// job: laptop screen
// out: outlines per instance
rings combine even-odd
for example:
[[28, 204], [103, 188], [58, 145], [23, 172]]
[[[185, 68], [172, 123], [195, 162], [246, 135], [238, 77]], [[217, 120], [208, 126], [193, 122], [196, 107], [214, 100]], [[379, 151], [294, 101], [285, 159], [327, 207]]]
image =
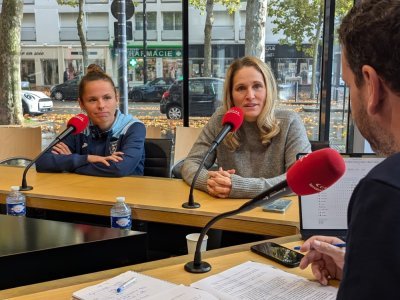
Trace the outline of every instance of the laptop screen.
[[324, 191], [320, 193], [299, 197], [300, 218], [301, 226], [301, 233], [303, 238], [307, 238], [313, 235], [324, 235], [345, 236], [347, 229], [347, 208], [352, 193], [355, 187], [362, 178], [374, 167], [381, 162], [385, 158], [378, 157], [374, 154], [342, 154], [343, 159], [345, 160], [346, 170], [343, 176], [333, 185]]

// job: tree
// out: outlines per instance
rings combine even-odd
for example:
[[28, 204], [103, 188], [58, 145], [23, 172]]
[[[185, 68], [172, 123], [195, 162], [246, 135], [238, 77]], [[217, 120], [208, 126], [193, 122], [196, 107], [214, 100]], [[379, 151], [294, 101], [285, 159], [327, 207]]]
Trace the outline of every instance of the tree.
[[223, 4], [227, 9], [229, 14], [235, 13], [240, 4], [240, 0], [190, 0], [190, 4], [196, 8], [206, 13], [206, 18], [204, 32], [204, 61], [203, 76], [207, 77], [211, 77], [211, 69], [212, 47], [211, 41], [212, 33], [212, 29], [214, 21], [214, 17], [213, 13], [214, 9], [214, 4], [219, 3]]
[[246, 36], [245, 45], [245, 55], [248, 55], [257, 57], [264, 61], [265, 55], [265, 26], [267, 11], [267, 0], [248, 0], [246, 8], [246, 19], [245, 38]]
[[1, 39], [0, 48], [0, 125], [17, 124], [22, 124], [23, 120], [22, 111], [22, 105], [20, 92], [21, 88], [20, 71], [20, 54], [21, 50], [20, 43], [20, 32], [23, 14], [23, 0], [3, 0], [1, 13], [0, 16], [0, 41]]
[[[271, 0], [269, 7], [269, 15], [274, 17], [272, 22], [276, 27], [271, 31], [275, 34], [283, 32], [284, 38], [280, 39], [281, 44], [295, 45], [298, 51], [302, 51], [313, 57], [311, 88], [311, 99], [316, 99], [316, 73], [322, 34], [324, 13], [324, 0]], [[346, 12], [353, 6], [353, 0], [336, 0], [336, 18], [341, 19]], [[304, 48], [305, 40], [311, 44], [311, 48]]]
[[81, 46], [83, 59], [83, 65], [85, 71], [88, 65], [88, 56], [86, 40], [85, 34], [83, 28], [84, 9], [83, 11], [84, 0], [57, 0], [58, 5], [66, 5], [74, 7], [78, 7], [77, 28]]

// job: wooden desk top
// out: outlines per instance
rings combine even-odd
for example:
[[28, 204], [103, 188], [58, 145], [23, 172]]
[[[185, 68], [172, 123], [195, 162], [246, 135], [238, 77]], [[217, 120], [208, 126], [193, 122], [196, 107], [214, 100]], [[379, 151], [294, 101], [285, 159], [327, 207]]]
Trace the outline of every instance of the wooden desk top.
[[[79, 175], [70, 173], [38, 173], [33, 169], [28, 171], [27, 179], [28, 185], [33, 186], [33, 190], [25, 192], [27, 199], [27, 206], [31, 207], [62, 211], [108, 216], [110, 208], [114, 203], [117, 196], [126, 196], [126, 202], [133, 208], [132, 218], [140, 220], [203, 227], [212, 217], [218, 214], [238, 208], [247, 199], [221, 199], [215, 198], [201, 191], [195, 190], [194, 195], [195, 201], [200, 203], [201, 207], [197, 209], [185, 209], [180, 205], [187, 201], [190, 187], [183, 181], [179, 179], [148, 177], [137, 177], [109, 178]], [[285, 214], [264, 212], [260, 208], [238, 215], [217, 222], [213, 228], [242, 232], [275, 236], [286, 236], [298, 233], [299, 221], [298, 204], [297, 197], [292, 197], [293, 203]], [[23, 172], [23, 168], [0, 166], [0, 203], [5, 203], [5, 198], [12, 185], [20, 185]]]
[[[9, 297], [18, 296], [10, 299], [15, 300], [58, 299], [59, 300], [70, 299], [73, 292], [85, 287], [98, 283], [128, 270], [132, 270], [175, 283], [188, 285], [201, 279], [223, 271], [234, 266], [250, 260], [276, 266], [288, 272], [302, 276], [311, 280], [315, 280], [310, 269], [302, 270], [298, 268], [287, 268], [250, 251], [250, 245], [258, 243], [254, 243], [225, 248], [206, 252], [202, 257], [213, 266], [210, 272], [202, 274], [195, 274], [187, 273], [183, 268], [185, 263], [193, 259], [193, 255], [188, 255], [157, 261], [100, 272], [73, 277], [57, 281], [22, 287], [11, 290], [0, 292], [0, 296]], [[298, 235], [271, 240], [290, 248], [301, 243]], [[334, 286], [338, 286], [339, 282], [334, 280], [330, 282]], [[34, 291], [42, 291], [36, 293]]]

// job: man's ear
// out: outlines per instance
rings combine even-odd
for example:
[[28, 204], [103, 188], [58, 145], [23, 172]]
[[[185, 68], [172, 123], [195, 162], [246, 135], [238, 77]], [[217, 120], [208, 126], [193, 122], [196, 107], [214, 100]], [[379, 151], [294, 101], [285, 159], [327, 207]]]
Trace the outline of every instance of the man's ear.
[[372, 115], [378, 113], [382, 108], [383, 102], [385, 98], [384, 96], [385, 90], [382, 82], [375, 69], [367, 64], [362, 67], [362, 71], [364, 82], [366, 88], [365, 95], [367, 102], [367, 114]]

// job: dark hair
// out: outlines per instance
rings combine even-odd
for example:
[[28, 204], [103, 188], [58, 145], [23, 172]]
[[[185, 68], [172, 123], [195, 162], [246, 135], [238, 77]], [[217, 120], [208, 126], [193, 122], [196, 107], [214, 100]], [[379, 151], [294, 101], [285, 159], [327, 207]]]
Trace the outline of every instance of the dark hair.
[[395, 92], [400, 92], [400, 0], [364, 0], [359, 4], [354, 6], [344, 18], [339, 29], [339, 37], [350, 68], [355, 75], [355, 82], [358, 87], [363, 86], [362, 65], [369, 65], [374, 68], [382, 80]]
[[106, 74], [98, 65], [93, 64], [88, 67], [86, 75], [82, 77], [82, 78], [79, 84], [79, 97], [81, 102], [82, 100], [82, 95], [84, 94], [84, 90], [87, 82], [102, 80], [110, 83], [112, 86], [116, 95], [117, 95], [117, 90], [113, 81], [111, 77]]
[[94, 71], [103, 72], [105, 71], [98, 65], [96, 64], [90, 64], [87, 68], [87, 73]]

